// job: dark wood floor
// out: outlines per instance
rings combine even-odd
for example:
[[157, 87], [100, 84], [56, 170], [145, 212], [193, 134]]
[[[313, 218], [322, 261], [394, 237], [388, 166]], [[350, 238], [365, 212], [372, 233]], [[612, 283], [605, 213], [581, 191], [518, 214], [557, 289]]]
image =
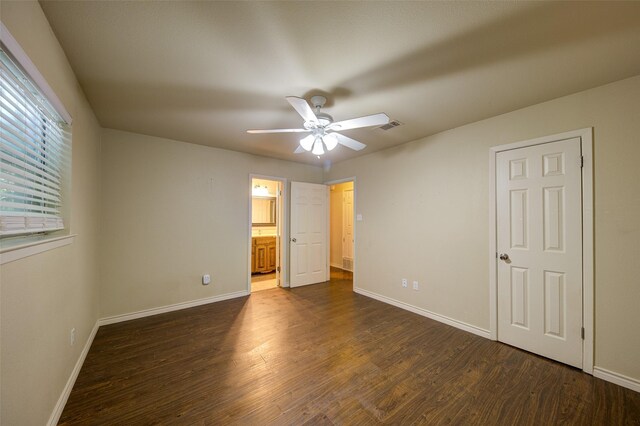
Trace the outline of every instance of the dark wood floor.
[[580, 371], [465, 332], [354, 293], [349, 280], [334, 279], [330, 282], [291, 290], [269, 289], [246, 297], [112, 325], [100, 328], [61, 418], [60, 424], [124, 425], [151, 424], [183, 425], [226, 424], [418, 424], [590, 424], [640, 424], [640, 394], [586, 375]]

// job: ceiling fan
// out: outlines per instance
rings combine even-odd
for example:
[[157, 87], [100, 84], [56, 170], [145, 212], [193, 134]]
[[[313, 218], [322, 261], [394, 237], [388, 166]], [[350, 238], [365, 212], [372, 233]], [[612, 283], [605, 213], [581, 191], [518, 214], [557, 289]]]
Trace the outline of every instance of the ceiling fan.
[[326, 98], [320, 95], [311, 97], [311, 103], [316, 110], [315, 113], [305, 99], [293, 96], [285, 98], [304, 120], [303, 128], [293, 129], [250, 130], [246, 133], [311, 133], [300, 140], [300, 146], [293, 152], [297, 154], [310, 151], [315, 155], [319, 156], [333, 149], [339, 144], [357, 151], [364, 149], [367, 145], [341, 134], [337, 131], [383, 125], [389, 123], [389, 118], [386, 114], [381, 113], [335, 122], [331, 116], [320, 111], [326, 102]]

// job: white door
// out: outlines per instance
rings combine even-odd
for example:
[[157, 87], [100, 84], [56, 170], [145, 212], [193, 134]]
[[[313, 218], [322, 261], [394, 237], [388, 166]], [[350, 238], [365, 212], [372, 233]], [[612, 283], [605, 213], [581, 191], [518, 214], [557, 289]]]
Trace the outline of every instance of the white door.
[[496, 157], [497, 230], [498, 266], [498, 340], [576, 367], [582, 367], [582, 272], [581, 151], [579, 138], [565, 140], [501, 152]]
[[290, 243], [290, 257], [291, 261], [290, 280], [291, 287], [306, 285], [327, 281], [327, 240], [328, 228], [327, 207], [328, 189], [326, 185], [295, 182], [291, 182], [291, 199], [290, 224], [291, 228]]
[[343, 192], [343, 213], [342, 217], [343, 227], [342, 256], [349, 260], [349, 265], [352, 265], [353, 255], [353, 190], [348, 190]]

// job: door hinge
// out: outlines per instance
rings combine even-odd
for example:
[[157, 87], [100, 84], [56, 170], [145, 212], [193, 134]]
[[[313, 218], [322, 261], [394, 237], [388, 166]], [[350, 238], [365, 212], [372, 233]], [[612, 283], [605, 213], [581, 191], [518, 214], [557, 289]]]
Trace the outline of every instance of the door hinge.
[[281, 272], [281, 270], [280, 266], [277, 266], [276, 270], [277, 268], [277, 272]]
[[584, 341], [585, 335], [585, 329], [583, 326], [581, 329], [581, 337]]
[[584, 166], [584, 156], [581, 156], [580, 159], [580, 167], [583, 168]]

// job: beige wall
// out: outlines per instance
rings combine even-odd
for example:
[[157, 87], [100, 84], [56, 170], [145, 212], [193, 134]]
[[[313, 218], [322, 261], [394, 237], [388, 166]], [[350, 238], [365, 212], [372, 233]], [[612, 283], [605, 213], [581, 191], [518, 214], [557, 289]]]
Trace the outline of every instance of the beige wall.
[[[105, 129], [102, 135], [102, 240], [101, 263], [102, 267], [101, 316], [105, 317], [247, 290], [249, 225], [250, 174], [273, 176], [308, 182], [322, 182], [322, 168], [152, 137]], [[201, 284], [201, 274], [211, 273], [212, 283], [206, 287]]]
[[[640, 380], [640, 341], [632, 331], [640, 329], [640, 261], [640, 165], [640, 76], [632, 78], [523, 109], [448, 131], [391, 149], [337, 164], [328, 173], [326, 181], [356, 175], [358, 212], [363, 214], [363, 222], [357, 222], [356, 267], [356, 286], [485, 329], [489, 329], [489, 201], [489, 147], [587, 127], [594, 126], [595, 190], [595, 342], [595, 362], [597, 366]], [[400, 282], [403, 277], [420, 282], [420, 292], [402, 288]]]
[[[1, 306], [0, 310], [1, 332], [1, 411], [0, 424], [5, 425], [42, 425], [47, 422], [98, 317], [98, 257], [97, 252], [99, 204], [99, 126], [49, 25], [37, 2], [12, 2], [2, 1], [0, 18], [32, 60], [73, 117], [71, 204], [70, 231], [78, 235], [73, 244], [2, 265], [0, 269]], [[69, 333], [74, 326], [77, 332], [75, 346], [69, 346]]]

